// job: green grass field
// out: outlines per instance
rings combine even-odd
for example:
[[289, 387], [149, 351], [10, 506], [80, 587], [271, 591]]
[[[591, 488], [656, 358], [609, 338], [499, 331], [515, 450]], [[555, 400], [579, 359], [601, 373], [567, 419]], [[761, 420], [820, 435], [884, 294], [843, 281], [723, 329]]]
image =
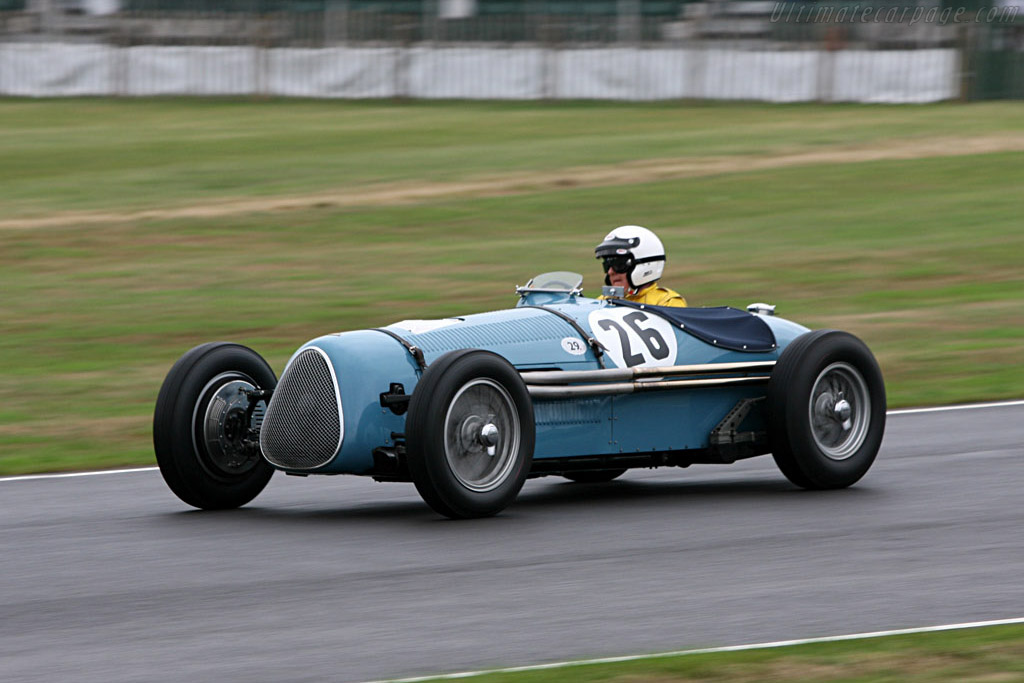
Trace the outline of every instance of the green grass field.
[[893, 407], [1021, 397], [1024, 393], [1024, 225], [1024, 105], [1012, 103], [899, 107], [813, 105], [381, 103], [200, 100], [5, 100], [0, 112], [0, 475], [153, 463], [149, 421], [160, 382], [175, 359], [194, 344], [223, 338], [248, 344], [265, 355], [278, 372], [298, 343], [327, 332], [380, 325], [404, 318], [452, 315], [511, 306], [513, 286], [546, 269], [583, 271], [591, 294], [601, 284], [591, 248], [615, 225], [637, 222], [657, 230], [670, 252], [665, 282], [697, 305], [777, 303], [780, 314], [811, 326], [844, 328], [864, 338], [880, 358]]
[[569, 680], [580, 683], [759, 683], [767, 681], [826, 681], [832, 683], [926, 683], [971, 682], [1010, 683], [1024, 681], [1024, 625], [1008, 625], [976, 629], [966, 629], [825, 643], [817, 643], [720, 653], [692, 654], [620, 662], [576, 665], [545, 670], [484, 674], [463, 679], [476, 683], [558, 683]]

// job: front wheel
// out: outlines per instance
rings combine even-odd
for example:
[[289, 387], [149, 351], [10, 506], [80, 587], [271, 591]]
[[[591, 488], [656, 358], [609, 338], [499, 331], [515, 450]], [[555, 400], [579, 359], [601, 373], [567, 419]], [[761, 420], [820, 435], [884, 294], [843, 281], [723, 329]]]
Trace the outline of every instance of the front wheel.
[[232, 343], [216, 342], [197, 346], [180, 358], [170, 370], [159, 392], [154, 413], [154, 449], [161, 474], [172, 491], [185, 503], [201, 509], [226, 509], [240, 507], [255, 498], [267, 484], [274, 470], [261, 456], [251, 437], [251, 430], [261, 419], [267, 405], [261, 400], [250, 413], [247, 392], [254, 390], [273, 390], [276, 384], [275, 374], [261, 356], [247, 347]]
[[416, 387], [410, 402], [406, 428], [409, 469], [417, 489], [425, 501], [437, 512], [451, 518], [483, 517], [497, 514], [512, 502], [523, 485], [530, 468], [535, 440], [535, 429], [532, 403], [525, 385], [514, 367], [503, 358], [488, 351], [463, 350], [445, 354], [428, 367]]
[[886, 398], [883, 378], [877, 362], [865, 344], [853, 335], [835, 330], [821, 330], [801, 335], [783, 351], [772, 374], [768, 389], [767, 402], [771, 446], [774, 459], [785, 476], [796, 485], [810, 489], [831, 489], [847, 487], [859, 480], [872, 465], [881, 444], [886, 420]]

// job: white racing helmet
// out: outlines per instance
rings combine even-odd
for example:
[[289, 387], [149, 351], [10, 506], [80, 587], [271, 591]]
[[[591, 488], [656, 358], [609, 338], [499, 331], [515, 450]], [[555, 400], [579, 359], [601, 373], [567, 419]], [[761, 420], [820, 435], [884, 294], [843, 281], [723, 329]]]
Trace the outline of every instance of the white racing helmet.
[[626, 274], [631, 287], [635, 289], [659, 280], [664, 272], [665, 254], [663, 245], [659, 238], [649, 229], [634, 225], [625, 225], [613, 229], [595, 249], [595, 257], [602, 260], [606, 277], [606, 284], [610, 284], [607, 274], [608, 268], [614, 266], [615, 270]]

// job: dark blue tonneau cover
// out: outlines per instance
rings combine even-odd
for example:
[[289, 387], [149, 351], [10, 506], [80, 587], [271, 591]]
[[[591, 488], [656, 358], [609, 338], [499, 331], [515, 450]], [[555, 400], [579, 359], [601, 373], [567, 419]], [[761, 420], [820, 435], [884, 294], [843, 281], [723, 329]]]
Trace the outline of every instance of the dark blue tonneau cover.
[[776, 348], [776, 339], [769, 325], [757, 315], [729, 307], [696, 308], [659, 306], [641, 304], [621, 299], [614, 299], [611, 303], [653, 312], [667, 319], [691, 335], [705, 342], [724, 349], [743, 352], [760, 353], [771, 351]]

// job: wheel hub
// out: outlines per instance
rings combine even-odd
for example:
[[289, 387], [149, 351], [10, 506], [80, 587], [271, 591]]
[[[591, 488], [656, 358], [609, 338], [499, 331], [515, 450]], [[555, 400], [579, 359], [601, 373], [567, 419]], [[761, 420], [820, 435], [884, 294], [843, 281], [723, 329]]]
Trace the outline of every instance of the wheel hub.
[[246, 419], [249, 402], [248, 396], [243, 392], [255, 389], [254, 383], [235, 376], [226, 375], [215, 378], [205, 387], [199, 407], [205, 402], [205, 408], [200, 415], [197, 411], [196, 419], [201, 421], [197, 426], [197, 436], [204, 455], [203, 463], [213, 474], [235, 476], [248, 472], [258, 464], [259, 458], [246, 441], [250, 427]]
[[842, 423], [842, 428], [845, 430], [849, 430], [852, 424], [851, 418], [852, 408], [849, 402], [844, 399], [841, 399], [836, 402], [833, 409], [836, 420]]
[[515, 462], [514, 455], [519, 448], [518, 417], [512, 398], [504, 387], [490, 379], [481, 378], [467, 383], [453, 397], [445, 420], [445, 454], [452, 473], [464, 487], [475, 492], [486, 492], [499, 487], [509, 475]]
[[857, 369], [848, 363], [840, 362], [826, 367], [819, 375], [812, 389], [809, 413], [812, 435], [815, 443], [826, 457], [839, 461], [851, 457], [865, 441], [870, 420], [870, 398], [865, 380]]
[[497, 426], [489, 422], [481, 428], [479, 436], [480, 443], [485, 446], [489, 456], [494, 456], [496, 452], [496, 446], [499, 440], [500, 434]]

